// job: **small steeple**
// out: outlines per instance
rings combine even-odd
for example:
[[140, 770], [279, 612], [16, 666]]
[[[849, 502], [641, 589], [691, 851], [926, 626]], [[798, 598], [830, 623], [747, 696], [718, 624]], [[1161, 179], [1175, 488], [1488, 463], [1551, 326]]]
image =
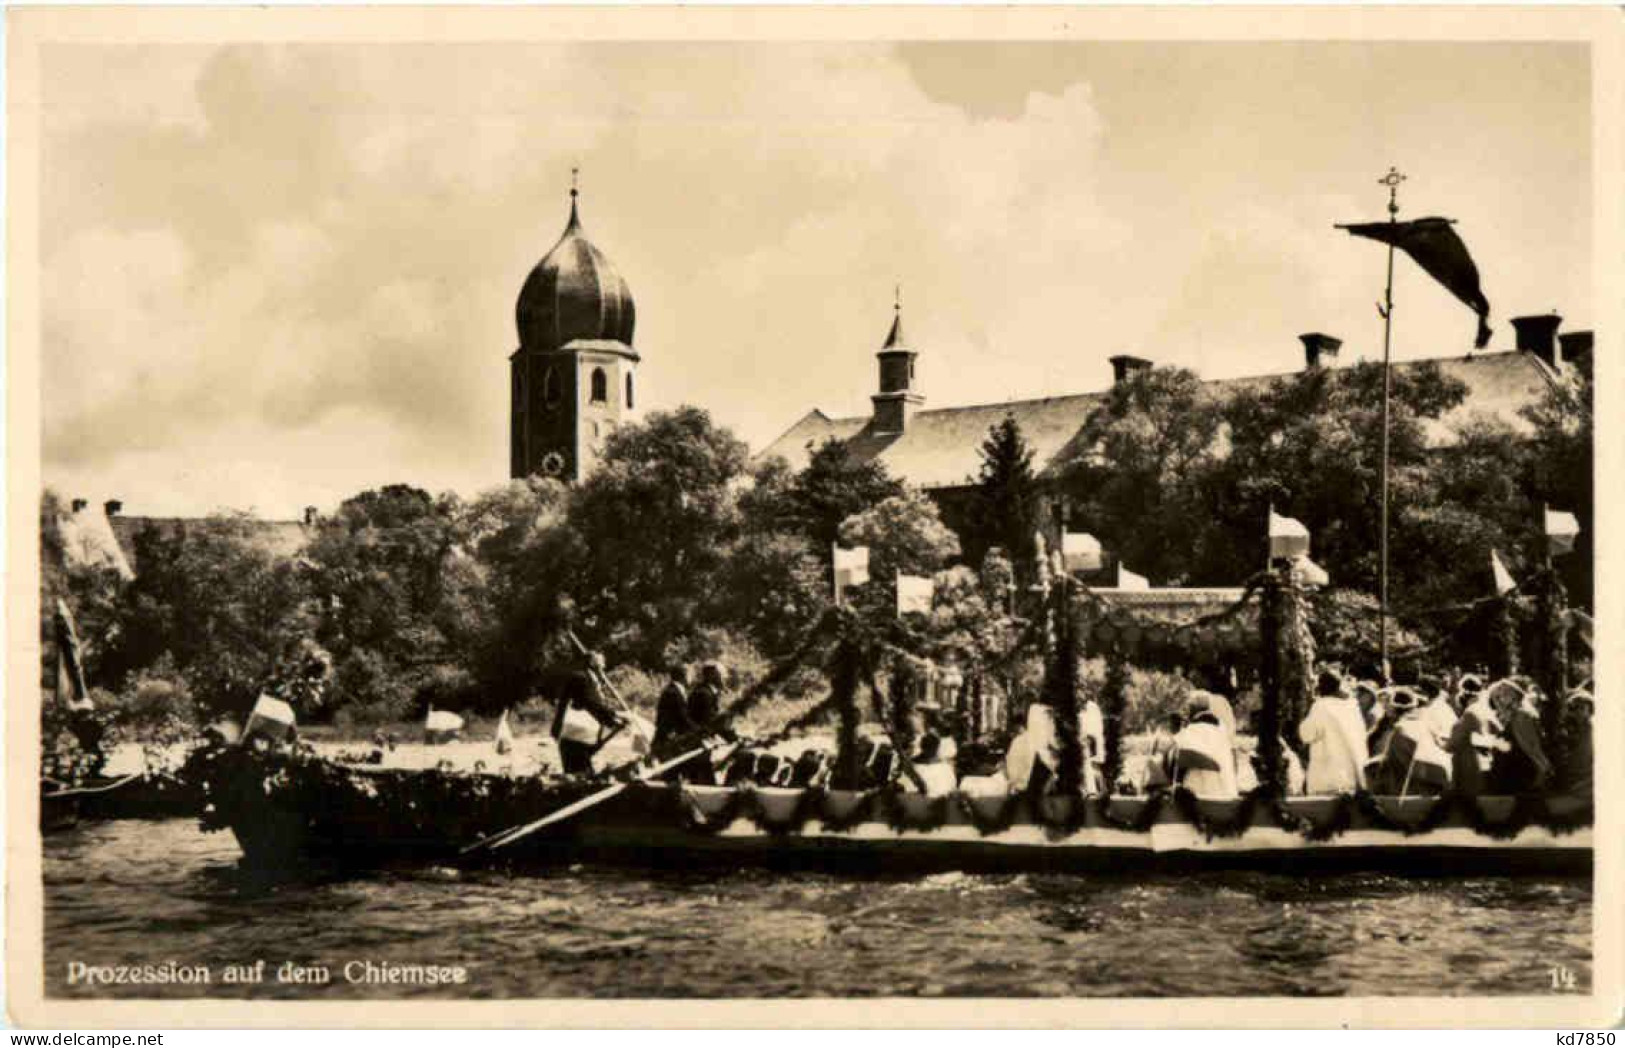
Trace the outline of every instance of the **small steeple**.
[[903, 332], [901, 325], [900, 285], [895, 285], [894, 290], [894, 320], [887, 338], [882, 349], [890, 350], [906, 348]]
[[901, 434], [906, 430], [910, 414], [922, 404], [924, 399], [914, 388], [916, 352], [907, 345], [901, 324], [901, 306], [900, 285], [894, 289], [894, 319], [883, 347], [877, 354], [879, 365], [879, 392], [871, 398], [874, 404], [873, 428], [876, 433]]
[[571, 203], [569, 220], [567, 225], [566, 234], [572, 230], [579, 231], [580, 227], [578, 212], [577, 200], [579, 193], [578, 184], [579, 166], [571, 166], [571, 184], [570, 193]]

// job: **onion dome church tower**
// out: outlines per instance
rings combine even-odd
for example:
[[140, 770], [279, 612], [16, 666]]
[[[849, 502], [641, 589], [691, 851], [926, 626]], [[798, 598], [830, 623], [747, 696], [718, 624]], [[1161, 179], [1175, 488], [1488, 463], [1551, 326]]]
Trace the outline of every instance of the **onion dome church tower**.
[[636, 367], [640, 359], [632, 344], [636, 311], [628, 285], [581, 230], [573, 175], [569, 220], [560, 240], [528, 275], [515, 305], [519, 345], [510, 357], [512, 390], [510, 474], [514, 479], [539, 474], [572, 482], [584, 478], [596, 464], [605, 438], [616, 426], [633, 415], [636, 399]]

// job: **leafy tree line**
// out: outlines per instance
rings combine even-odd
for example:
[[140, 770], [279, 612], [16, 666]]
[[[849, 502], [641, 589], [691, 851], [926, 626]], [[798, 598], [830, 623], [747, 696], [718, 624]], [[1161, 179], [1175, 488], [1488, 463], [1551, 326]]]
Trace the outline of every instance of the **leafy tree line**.
[[[864, 614], [889, 617], [896, 573], [934, 576], [934, 606], [909, 624], [931, 656], [1016, 684], [1037, 665], [1009, 658], [1022, 627], [1010, 597], [1043, 576], [1033, 548], [1046, 488], [1070, 499], [1073, 530], [1088, 530], [1155, 584], [1236, 584], [1262, 564], [1266, 508], [1304, 520], [1336, 590], [1322, 598], [1321, 645], [1328, 654], [1374, 647], [1380, 368], [1315, 370], [1226, 392], [1177, 369], [1151, 369], [1114, 388], [1085, 424], [1063, 474], [1040, 481], [1019, 425], [1009, 418], [988, 432], [970, 514], [955, 533], [931, 499], [828, 441], [796, 472], [779, 459], [752, 463], [745, 445], [696, 407], [654, 414], [609, 436], [599, 469], [574, 488], [538, 478], [514, 481], [467, 499], [396, 484], [356, 495], [319, 523], [297, 557], [276, 555], [246, 518], [221, 517], [135, 536], [136, 579], [67, 566], [52, 524], [62, 511], [48, 492], [42, 524], [44, 614], [64, 594], [79, 617], [92, 686], [150, 707], [158, 695], [184, 696], [204, 711], [244, 711], [259, 691], [314, 660], [331, 671], [322, 697], [304, 696], [301, 717], [383, 721], [419, 716], [427, 706], [491, 713], [550, 690], [565, 658], [564, 626], [654, 683], [671, 663], [718, 657], [758, 670], [789, 654], [829, 601], [831, 546], [868, 545], [874, 582], [853, 594]], [[1475, 418], [1442, 450], [1429, 435], [1466, 392], [1432, 365], [1395, 372], [1392, 427], [1394, 603], [1408, 626], [1430, 641], [1451, 627], [1425, 609], [1472, 600], [1488, 593], [1488, 549], [1497, 548], [1517, 574], [1538, 563], [1540, 505], [1572, 509], [1583, 523], [1582, 550], [1568, 563], [1570, 594], [1589, 602], [1591, 377], [1569, 376], [1525, 414], [1530, 432]], [[53, 668], [49, 621], [41, 625], [48, 670]]]
[[697, 408], [682, 408], [618, 430], [607, 440], [600, 468], [573, 489], [540, 477], [514, 481], [466, 500], [397, 484], [357, 494], [317, 523], [304, 548], [292, 559], [269, 549], [251, 519], [228, 516], [139, 531], [134, 540], [135, 580], [68, 565], [55, 525], [63, 510], [50, 492], [42, 506], [45, 685], [55, 680], [49, 613], [57, 595], [67, 595], [79, 618], [93, 687], [111, 694], [155, 694], [151, 676], [159, 668], [205, 713], [246, 710], [260, 693], [314, 658], [331, 670], [323, 693], [304, 697], [301, 717], [380, 722], [419, 716], [427, 706], [491, 713], [550, 689], [568, 658], [564, 627], [655, 681], [669, 664], [723, 656], [747, 666], [762, 666], [792, 650], [829, 601], [831, 543], [872, 535], [886, 563], [924, 572], [958, 549], [928, 502], [833, 442], [815, 450], [807, 467], [794, 473], [778, 460], [752, 465], [746, 445]]

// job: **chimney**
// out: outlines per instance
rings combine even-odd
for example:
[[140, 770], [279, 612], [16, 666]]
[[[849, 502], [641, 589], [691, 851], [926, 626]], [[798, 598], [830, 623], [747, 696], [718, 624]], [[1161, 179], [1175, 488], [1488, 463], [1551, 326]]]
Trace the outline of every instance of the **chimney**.
[[318, 518], [318, 511], [316, 506], [306, 506], [303, 512], [303, 524], [308, 527], [316, 525]]
[[1555, 313], [1518, 317], [1511, 320], [1516, 332], [1517, 351], [1534, 355], [1551, 367], [1555, 369], [1558, 363], [1556, 355], [1555, 335], [1561, 323], [1561, 317]]
[[1586, 330], [1566, 333], [1559, 336], [1561, 360], [1582, 370], [1588, 369], [1591, 365], [1594, 337], [1593, 331]]
[[87, 500], [83, 498], [76, 498], [71, 501], [71, 512], [76, 514], [86, 508], [88, 504]]
[[1305, 370], [1321, 367], [1328, 367], [1334, 364], [1342, 344], [1341, 339], [1320, 332], [1310, 332], [1299, 336], [1305, 351]]
[[1150, 360], [1130, 355], [1119, 354], [1109, 358], [1114, 370], [1114, 384], [1121, 384], [1141, 372], [1148, 370], [1153, 366]]
[[106, 516], [111, 517], [118, 515], [122, 510], [123, 504], [121, 500], [117, 499], [111, 499], [104, 502], [104, 511]]

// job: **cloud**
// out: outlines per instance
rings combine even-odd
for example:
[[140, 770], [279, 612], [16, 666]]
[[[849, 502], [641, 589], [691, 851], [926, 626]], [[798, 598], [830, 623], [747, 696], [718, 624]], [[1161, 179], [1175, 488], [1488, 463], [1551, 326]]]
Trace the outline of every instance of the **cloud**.
[[[929, 407], [1101, 388], [1112, 353], [1132, 352], [1228, 374], [1291, 367], [1295, 333], [1317, 326], [1350, 337], [1369, 326], [1371, 256], [1336, 240], [1328, 223], [1368, 211], [1307, 186], [1241, 206], [1256, 158], [1220, 155], [1181, 140], [1177, 97], [1148, 94], [1135, 65], [1133, 105], [1164, 108], [1149, 139], [1110, 82], [1050, 63], [1043, 92], [999, 87], [999, 106], [965, 105], [930, 94], [900, 51], [882, 44], [512, 44], [54, 47], [46, 58], [43, 217], [46, 478], [87, 497], [121, 496], [133, 512], [197, 512], [228, 504], [288, 515], [391, 481], [472, 492], [505, 479], [514, 299], [526, 274], [562, 231], [570, 167], [581, 166], [585, 229], [629, 281], [637, 301], [643, 408], [700, 403], [759, 447], [814, 405], [836, 413], [865, 413], [897, 283]], [[1189, 198], [1166, 196], [1193, 149], [1207, 157]], [[1471, 330], [1457, 307], [1426, 301], [1437, 322]], [[998, 74], [1019, 86], [1019, 63]]]

